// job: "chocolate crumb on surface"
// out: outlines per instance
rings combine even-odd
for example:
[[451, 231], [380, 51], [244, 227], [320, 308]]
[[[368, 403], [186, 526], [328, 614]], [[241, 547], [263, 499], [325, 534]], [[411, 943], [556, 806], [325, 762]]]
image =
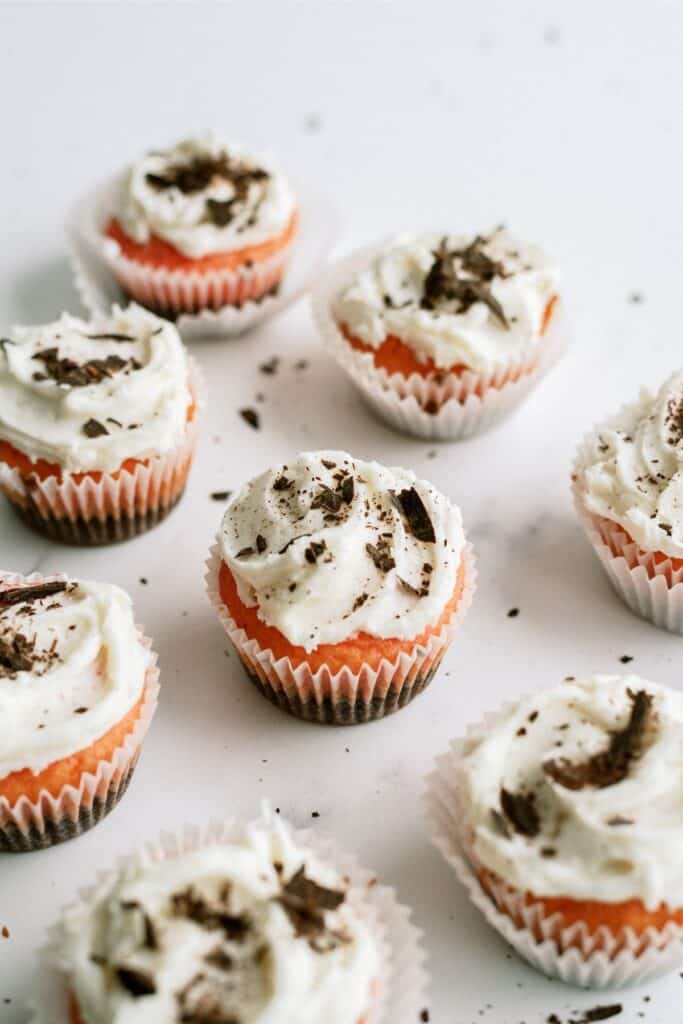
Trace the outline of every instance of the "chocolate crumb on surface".
[[631, 763], [642, 756], [646, 738], [653, 716], [652, 707], [653, 697], [644, 690], [635, 693], [630, 690], [628, 695], [631, 702], [631, 710], [626, 727], [612, 733], [607, 748], [582, 762], [572, 762], [567, 759], [551, 760], [544, 765], [544, 772], [559, 785], [572, 790], [578, 790], [591, 786], [600, 789], [617, 784], [627, 778]]
[[3, 938], [8, 939], [10, 938], [10, 932], [7, 926], [3, 926], [1, 930], [0, 929], [0, 934]]
[[420, 1013], [420, 1021], [424, 1024], [429, 1024], [430, 1018], [430, 1014], [428, 1008], [423, 1008]]
[[510, 822], [517, 832], [530, 838], [536, 837], [540, 832], [540, 819], [535, 804], [533, 794], [514, 793], [502, 787], [500, 793], [500, 804], [505, 819]]
[[260, 429], [260, 416], [258, 412], [252, 408], [248, 407], [239, 410], [239, 413], [246, 423], [256, 430]]
[[507, 618], [514, 618], [519, 616], [520, 610], [518, 607], [512, 607], [507, 613]]
[[280, 362], [280, 357], [275, 356], [259, 365], [259, 371], [264, 374], [272, 376], [276, 374], [278, 370]]
[[596, 1006], [591, 1009], [579, 1011], [583, 1013], [583, 1017], [570, 1023], [572, 1024], [592, 1024], [612, 1018], [622, 1013], [623, 1009], [622, 1004], [612, 1004], [608, 1005]]
[[627, 664], [633, 661], [634, 660], [633, 656], [628, 655], [624, 654], [619, 659], [622, 664]]
[[210, 499], [216, 501], [227, 501], [230, 497], [233, 491], [229, 490], [225, 490], [223, 491], [215, 491], [210, 493]]

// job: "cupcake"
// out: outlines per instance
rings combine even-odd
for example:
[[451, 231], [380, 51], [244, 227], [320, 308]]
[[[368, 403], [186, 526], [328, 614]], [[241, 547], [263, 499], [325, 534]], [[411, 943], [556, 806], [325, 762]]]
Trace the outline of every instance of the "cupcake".
[[408, 703], [429, 684], [473, 595], [475, 576], [472, 552], [465, 539], [459, 510], [431, 486], [407, 470], [360, 461], [341, 451], [303, 452], [287, 464], [261, 474], [241, 489], [227, 507], [209, 565], [207, 580], [212, 603], [251, 680], [269, 700], [299, 718], [319, 722], [354, 724], [380, 718]]
[[277, 292], [296, 232], [297, 220], [295, 199], [286, 179], [277, 169], [240, 146], [227, 144], [210, 136], [184, 140], [166, 150], [150, 152], [131, 166], [122, 183], [116, 206], [105, 225], [105, 258], [122, 288], [137, 301], [167, 316], [258, 302]]
[[159, 523], [182, 497], [192, 460], [202, 395], [198, 371], [190, 361], [174, 326], [133, 304], [126, 309], [114, 308], [110, 316], [86, 322], [66, 314], [47, 326], [17, 328], [0, 342], [0, 487], [25, 523], [52, 539], [78, 545], [100, 544], [129, 539]]
[[[175, 841], [169, 840], [127, 860], [100, 881], [65, 913], [53, 936], [49, 960], [57, 977], [48, 1004], [54, 1024], [122, 1021], [173, 1024], [178, 1021], [253, 1024], [318, 1024], [323, 1019], [335, 1024], [412, 1024], [418, 1017], [422, 978], [417, 932], [407, 923], [408, 912], [397, 904], [393, 894], [346, 857], [320, 848], [310, 835], [294, 834], [283, 822], [268, 817], [246, 828], [233, 823]], [[402, 1003], [393, 1006], [388, 984], [391, 970], [405, 970], [406, 978], [392, 978], [391, 987], [402, 991]]]
[[122, 798], [130, 782], [144, 737], [155, 709], [159, 687], [156, 658], [134, 621], [131, 601], [125, 592], [110, 584], [71, 580], [66, 577], [26, 577], [0, 572], [0, 754], [0, 852], [25, 852], [44, 848], [80, 835], [103, 819]]
[[541, 970], [573, 983], [594, 986], [624, 984], [682, 965], [683, 956], [683, 695], [635, 676], [598, 676], [584, 680], [567, 680], [561, 686], [525, 697], [475, 729], [443, 758], [431, 783], [431, 801], [438, 843], [489, 920], [520, 953]]
[[573, 486], [576, 507], [583, 525], [616, 591], [635, 613], [670, 631], [683, 634], [683, 370], [671, 376], [656, 395], [643, 391], [638, 401], [625, 407], [615, 416], [590, 434], [581, 445], [574, 467]]
[[467, 236], [407, 235], [353, 256], [327, 276], [313, 301], [317, 320], [328, 346], [380, 416], [399, 429], [423, 438], [454, 439], [485, 429], [519, 403], [560, 352], [562, 331], [558, 323], [559, 274], [556, 268], [538, 248], [499, 228], [486, 235]]

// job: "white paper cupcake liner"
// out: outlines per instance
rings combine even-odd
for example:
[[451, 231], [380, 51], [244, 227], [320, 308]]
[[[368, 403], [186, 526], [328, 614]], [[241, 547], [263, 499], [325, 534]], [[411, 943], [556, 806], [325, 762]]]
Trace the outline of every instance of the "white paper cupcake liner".
[[0, 462], [0, 488], [28, 525], [55, 540], [76, 545], [104, 544], [130, 539], [157, 524], [170, 512], [182, 495], [192, 462], [205, 402], [206, 388], [203, 376], [195, 360], [190, 359], [190, 388], [195, 406], [195, 415], [187, 424], [182, 439], [175, 448], [162, 455], [137, 463], [132, 470], [125, 469], [115, 474], [101, 474], [99, 480], [88, 474], [74, 474], [63, 470], [60, 475], [41, 478], [36, 475], [24, 475], [19, 469]]
[[[426, 956], [422, 943], [422, 933], [411, 921], [411, 911], [399, 903], [394, 889], [378, 883], [375, 875], [360, 866], [355, 857], [340, 850], [331, 841], [309, 830], [292, 832], [295, 843], [336, 869], [341, 876], [349, 880], [349, 896], [365, 916], [377, 937], [383, 966], [377, 996], [366, 1017], [367, 1024], [416, 1024], [425, 1005], [427, 977], [425, 968]], [[62, 927], [58, 924], [51, 929], [46, 948], [42, 951], [41, 964], [31, 1006], [31, 1024], [70, 1024], [69, 1000], [62, 956]], [[164, 834], [156, 844], [147, 846], [146, 855], [156, 861], [172, 858], [204, 846], [229, 843], [242, 833], [242, 826], [231, 820], [221, 824], [212, 824], [205, 830], [187, 826], [179, 836]], [[101, 885], [112, 873], [100, 873], [97, 885], [81, 892], [77, 904], [87, 901], [93, 890]], [[125, 857], [116, 867], [119, 871], [129, 859]]]
[[[468, 853], [468, 835], [470, 831], [464, 797], [460, 789], [458, 768], [467, 745], [475, 738], [486, 734], [516, 703], [486, 716], [482, 723], [469, 729], [466, 737], [453, 741], [448, 753], [437, 758], [435, 771], [428, 778], [427, 803], [432, 841], [453, 869], [472, 901], [487, 921], [522, 958], [544, 974], [569, 984], [592, 989], [617, 988], [643, 982], [680, 968], [683, 964], [683, 927], [671, 924], [661, 931], [651, 928], [639, 937], [630, 927], [617, 934], [605, 927], [591, 933], [585, 922], [563, 927], [562, 915], [544, 916], [538, 905], [526, 905], [524, 893], [501, 884], [491, 887], [498, 904], [483, 889]], [[523, 927], [516, 923], [513, 917], [523, 922]], [[506, 906], [508, 914], [497, 907]]]
[[324, 664], [314, 673], [305, 662], [295, 668], [288, 657], [276, 659], [272, 651], [261, 646], [236, 624], [220, 595], [219, 573], [222, 562], [218, 544], [212, 547], [207, 564], [206, 580], [208, 595], [214, 610], [240, 658], [249, 678], [269, 701], [296, 717], [321, 724], [352, 725], [380, 719], [402, 708], [429, 685], [455, 633], [471, 604], [476, 587], [477, 574], [473, 549], [468, 543], [463, 551], [464, 574], [463, 590], [453, 616], [443, 628], [423, 645], [417, 645], [410, 654], [402, 653], [395, 663], [384, 659], [376, 669], [365, 664], [358, 673], [345, 667], [335, 674]]
[[[107, 179], [84, 196], [71, 210], [66, 227], [76, 288], [86, 308], [94, 315], [107, 313], [112, 305], [126, 300], [113, 271], [125, 281], [127, 290], [137, 292], [153, 305], [176, 308], [199, 301], [213, 307], [223, 299], [240, 304], [204, 309], [195, 313], [179, 312], [176, 323], [185, 341], [209, 338], [223, 339], [240, 334], [258, 325], [296, 300], [307, 290], [325, 262], [338, 236], [339, 218], [331, 200], [310, 184], [292, 180], [298, 203], [298, 228], [290, 247], [279, 256], [232, 278], [224, 275], [208, 278], [196, 290], [194, 282], [187, 283], [187, 276], [169, 281], [167, 272], [149, 273], [121, 257], [117, 246], [105, 238], [103, 231], [116, 205], [122, 178], [120, 173]], [[282, 281], [275, 295], [266, 294], [280, 277]], [[265, 295], [255, 302], [253, 295]]]
[[[138, 626], [138, 634], [141, 641], [150, 652], [150, 662], [144, 682], [144, 700], [136, 724], [110, 759], [100, 761], [94, 773], [83, 773], [78, 786], [65, 785], [56, 797], [44, 790], [35, 802], [24, 796], [12, 805], [6, 797], [0, 796], [0, 852], [24, 853], [46, 848], [79, 836], [93, 827], [111, 811], [125, 794], [135, 769], [142, 745], [157, 707], [160, 688], [156, 653], [152, 649], [152, 643]], [[0, 580], [4, 584], [29, 585], [44, 582], [45, 577], [35, 573], [25, 577], [18, 574], [1, 572]], [[69, 579], [64, 574], [57, 574], [49, 579]]]
[[[469, 371], [459, 374], [443, 373], [438, 384], [414, 373], [407, 378], [398, 373], [390, 374], [375, 366], [373, 354], [354, 349], [344, 336], [332, 312], [332, 300], [355, 275], [381, 252], [389, 240], [364, 248], [331, 268], [316, 286], [312, 301], [314, 318], [327, 349], [349, 375], [367, 402], [379, 417], [400, 431], [428, 440], [459, 440], [487, 430], [515, 409], [561, 357], [566, 347], [568, 332], [562, 300], [556, 303], [549, 326], [532, 358], [514, 360], [504, 369], [485, 375]], [[425, 411], [431, 403], [438, 411], [432, 413]]]
[[662, 629], [683, 636], [683, 569], [675, 567], [670, 559], [655, 563], [654, 552], [646, 552], [633, 542], [619, 525], [591, 513], [584, 504], [583, 473], [592, 460], [596, 437], [605, 427], [618, 423], [630, 406], [626, 406], [613, 418], [592, 431], [581, 443], [574, 464], [572, 476], [572, 490], [575, 506], [582, 526], [602, 565], [614, 589], [631, 611]]

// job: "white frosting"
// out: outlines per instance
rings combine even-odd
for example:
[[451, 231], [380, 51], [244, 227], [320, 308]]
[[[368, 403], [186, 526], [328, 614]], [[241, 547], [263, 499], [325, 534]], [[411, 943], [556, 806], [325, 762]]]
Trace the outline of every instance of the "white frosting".
[[[469, 740], [459, 770], [464, 793], [467, 823], [474, 829], [474, 858], [513, 887], [541, 896], [612, 902], [640, 899], [650, 910], [665, 902], [675, 908], [683, 907], [683, 695], [634, 676], [597, 676], [529, 696], [483, 733]], [[572, 789], [554, 780], [543, 767], [555, 759], [582, 762], [607, 748], [611, 733], [625, 728], [633, 707], [629, 693], [644, 691], [653, 697], [652, 712], [641, 755], [630, 761], [625, 778], [610, 785]], [[509, 826], [507, 837], [492, 811], [501, 811], [501, 786], [513, 794], [533, 794], [541, 832], [532, 838]]]
[[[324, 912], [324, 934], [316, 938], [299, 934], [279, 898], [283, 887], [303, 866], [307, 878], [342, 894], [347, 888], [335, 872], [295, 845], [285, 827], [274, 825], [253, 826], [231, 844], [209, 845], [160, 862], [141, 856], [97, 887], [88, 900], [68, 916], [63, 924], [62, 963], [86, 1024], [171, 1024], [179, 1020], [233, 1020], [250, 1024], [357, 1024], [369, 1009], [381, 966], [378, 944], [356, 894], [346, 898], [337, 909]], [[219, 923], [203, 923], [178, 913], [177, 897], [190, 889], [195, 897], [249, 923], [244, 935], [230, 938]], [[143, 973], [155, 990], [136, 997], [118, 982], [116, 969], [123, 966]], [[153, 929], [154, 949], [145, 938], [145, 914]], [[224, 966], [206, 961], [213, 954], [225, 954]], [[329, 940], [332, 933], [342, 936], [341, 941]], [[196, 1012], [202, 1005], [205, 1015]]]
[[[487, 285], [503, 311], [508, 325], [504, 326], [483, 301], [474, 302], [465, 312], [457, 312], [461, 305], [457, 302], [428, 309], [421, 306], [426, 280], [443, 237], [435, 234], [399, 236], [345, 287], [332, 303], [337, 322], [345, 325], [353, 336], [377, 350], [389, 335], [398, 337], [413, 350], [417, 358], [424, 362], [430, 359], [443, 370], [462, 364], [477, 372], [489, 372], [508, 366], [512, 360], [525, 359], [532, 355], [540, 340], [545, 311], [550, 300], [558, 294], [559, 276], [557, 269], [537, 247], [521, 241], [501, 228], [488, 235], [484, 250], [487, 256], [503, 265], [507, 277], [495, 276]], [[448, 251], [463, 248], [473, 241], [473, 236], [447, 236]], [[456, 261], [459, 277], [466, 279], [472, 275]]]
[[[144, 459], [170, 451], [182, 438], [191, 399], [187, 356], [176, 327], [134, 304], [124, 309], [114, 307], [109, 317], [86, 322], [66, 314], [48, 326], [16, 327], [0, 347], [0, 440], [5, 440], [34, 460], [43, 459], [71, 472], [115, 471], [126, 458]], [[71, 360], [80, 366], [93, 360], [115, 360], [115, 370], [92, 384], [73, 386], [47, 375], [45, 359], [39, 354], [56, 349], [58, 360]], [[108, 431], [100, 436], [87, 436], [83, 428], [92, 418]], [[131, 341], [93, 339], [87, 335], [112, 334], [129, 336]]]
[[643, 550], [663, 552], [675, 558], [683, 558], [683, 370], [669, 378], [656, 395], [644, 391], [639, 401], [625, 409], [609, 426], [600, 430], [592, 441], [590, 455], [582, 468], [580, 484], [587, 510], [620, 524]]
[[[310, 651], [321, 644], [335, 644], [363, 632], [379, 637], [412, 639], [438, 621], [454, 590], [464, 544], [460, 512], [442, 495], [408, 470], [357, 460], [342, 451], [303, 452], [286, 465], [259, 475], [238, 492], [228, 507], [219, 536], [223, 558], [234, 575], [242, 603], [256, 608], [262, 621], [278, 629], [291, 643]], [[418, 540], [408, 528], [405, 516], [395, 507], [391, 494], [415, 488], [433, 526], [434, 542]], [[354, 478], [351, 502], [342, 501], [336, 515], [327, 515], [325, 507], [313, 507], [324, 487], [339, 492], [341, 472]], [[369, 543], [389, 555], [396, 565], [382, 570], [366, 550]], [[292, 482], [283, 490], [273, 485], [283, 479]], [[254, 549], [251, 554], [239, 556], [246, 547]], [[258, 536], [266, 546], [259, 552]]]
[[[210, 135], [184, 140], [164, 151], [149, 153], [132, 166], [123, 185], [117, 214], [125, 232], [138, 243], [146, 243], [152, 234], [166, 241], [185, 256], [193, 259], [216, 253], [228, 252], [263, 243], [284, 231], [295, 212], [295, 199], [286, 180], [278, 170], [240, 145], [229, 145]], [[234, 183], [217, 175], [206, 186], [193, 191], [183, 191], [178, 187], [159, 188], [149, 181], [148, 175], [164, 176], [172, 168], [189, 164], [197, 159], [218, 158], [224, 153], [248, 168], [264, 169], [268, 176], [263, 180], [251, 182], [244, 197], [234, 202], [228, 224], [216, 225], [208, 215], [207, 201], [225, 202], [236, 198]]]
[[[130, 597], [118, 587], [105, 583], [80, 582], [69, 585], [69, 590], [38, 600], [0, 607], [0, 780], [17, 771], [29, 769], [36, 775], [55, 762], [87, 748], [128, 715], [141, 696], [151, 658], [136, 630]], [[35, 653], [35, 668], [16, 672], [2, 668], [2, 645], [12, 643], [17, 634], [27, 638]], [[8, 588], [0, 572], [0, 592]]]

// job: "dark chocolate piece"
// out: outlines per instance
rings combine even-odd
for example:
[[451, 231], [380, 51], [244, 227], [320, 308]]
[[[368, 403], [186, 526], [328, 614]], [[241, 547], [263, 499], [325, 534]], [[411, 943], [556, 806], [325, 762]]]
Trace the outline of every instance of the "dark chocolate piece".
[[390, 491], [392, 501], [402, 514], [407, 526], [414, 537], [423, 543], [435, 543], [436, 539], [434, 528], [424, 503], [416, 489], [412, 487], [398, 493]]
[[0, 605], [11, 605], [38, 600], [63, 592], [67, 589], [68, 585], [67, 581], [45, 581], [47, 582], [0, 591]]
[[102, 436], [108, 435], [108, 430], [102, 423], [92, 417], [82, 426], [82, 433], [88, 438], [93, 439]]
[[505, 817], [512, 825], [517, 832], [530, 838], [536, 837], [540, 832], [540, 819], [535, 806], [534, 796], [521, 793], [513, 793], [503, 787], [500, 793], [501, 808]]
[[157, 990], [153, 977], [149, 974], [138, 969], [124, 966], [119, 966], [114, 969], [115, 974], [120, 985], [131, 995], [136, 998], [155, 994]]
[[260, 417], [257, 411], [252, 408], [244, 408], [238, 411], [242, 418], [254, 429], [258, 430], [260, 427]]

